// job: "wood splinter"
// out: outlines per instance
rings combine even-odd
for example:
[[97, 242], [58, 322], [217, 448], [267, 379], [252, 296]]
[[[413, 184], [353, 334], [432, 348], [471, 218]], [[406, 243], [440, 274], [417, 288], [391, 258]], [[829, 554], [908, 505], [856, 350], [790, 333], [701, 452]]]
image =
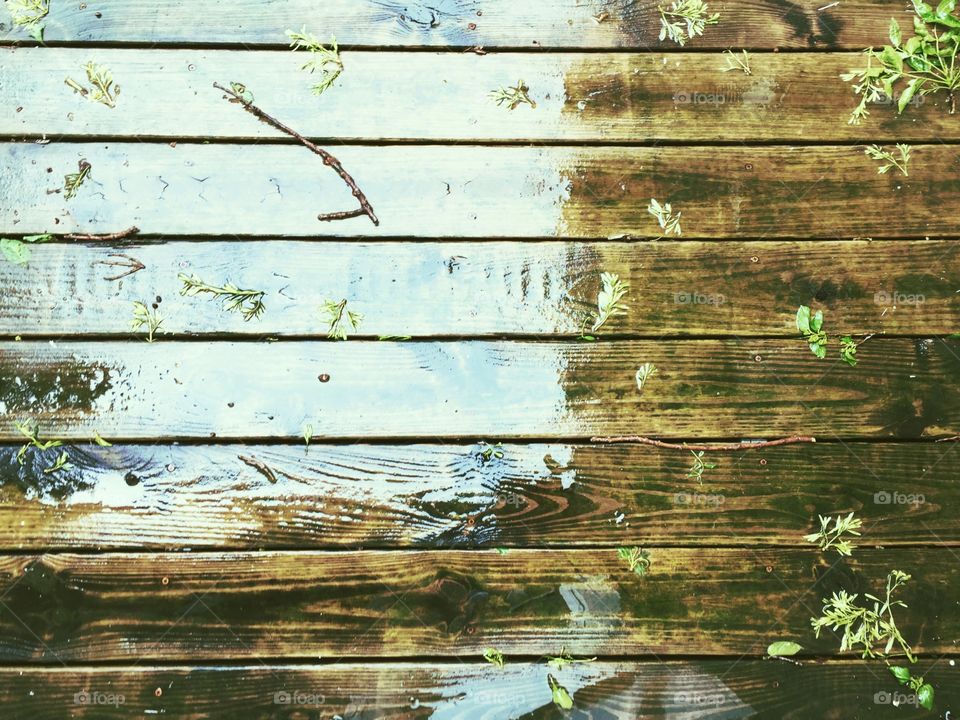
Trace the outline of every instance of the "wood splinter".
[[238, 455], [238, 459], [247, 465], [255, 469], [266, 477], [271, 483], [276, 484], [277, 478], [271, 468], [263, 462], [252, 456]]
[[323, 221], [342, 220], [367, 215], [375, 226], [379, 226], [379, 221], [371, 205], [350, 174], [346, 172], [341, 163], [331, 154], [313, 143], [296, 131], [274, 118], [232, 89], [228, 89], [215, 82], [213, 86], [226, 94], [226, 99], [238, 104], [261, 121], [294, 138], [322, 159], [324, 163], [335, 171], [350, 189], [360, 205], [358, 210], [318, 214], [318, 220]]
[[734, 451], [765, 448], [798, 443], [815, 443], [817, 438], [809, 436], [795, 436], [767, 441], [745, 441], [737, 443], [708, 445], [708, 444], [671, 443], [641, 436], [618, 436], [614, 437], [592, 437], [590, 442], [606, 444], [625, 443], [643, 444], [661, 448], [709, 452]]

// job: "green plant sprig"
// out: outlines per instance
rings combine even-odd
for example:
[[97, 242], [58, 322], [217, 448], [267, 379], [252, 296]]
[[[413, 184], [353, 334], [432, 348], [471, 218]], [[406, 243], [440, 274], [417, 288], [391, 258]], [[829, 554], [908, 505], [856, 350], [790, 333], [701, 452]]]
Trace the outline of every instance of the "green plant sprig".
[[641, 577], [646, 575], [650, 567], [651, 563], [650, 557], [648, 552], [639, 547], [620, 547], [618, 550], [618, 558], [626, 562], [630, 571]]
[[339, 302], [326, 300], [320, 310], [326, 315], [324, 322], [328, 325], [327, 338], [337, 340], [346, 340], [348, 326], [354, 331], [358, 331], [363, 319], [363, 314], [347, 309], [348, 300], [344, 299]]
[[735, 53], [731, 50], [726, 50], [723, 54], [727, 64], [725, 68], [721, 68], [721, 72], [740, 71], [749, 76], [752, 75], [749, 56], [747, 50], [742, 50], [740, 54]]
[[94, 102], [98, 102], [110, 108], [115, 108], [117, 99], [120, 93], [120, 87], [114, 83], [111, 71], [104, 66], [90, 61], [84, 67], [90, 89], [69, 77], [65, 79], [65, 83], [78, 94]]
[[717, 468], [715, 463], [708, 463], [703, 460], [704, 452], [703, 450], [698, 451], [690, 450], [693, 459], [693, 464], [685, 477], [697, 480], [702, 486], [703, 480], [704, 470]]
[[490, 96], [499, 106], [506, 104], [508, 110], [513, 110], [522, 104], [526, 104], [535, 109], [537, 105], [529, 96], [529, 88], [523, 80], [518, 80], [517, 85], [507, 88], [502, 87], [491, 92]]
[[40, 441], [38, 436], [39, 430], [37, 423], [28, 420], [26, 421], [14, 421], [14, 427], [28, 441], [19, 450], [17, 456], [18, 462], [21, 466], [24, 462], [26, 454], [30, 447], [34, 447], [38, 450], [43, 451], [63, 445], [62, 441], [56, 440]]
[[66, 451], [62, 451], [53, 465], [48, 467], [43, 470], [43, 474], [51, 474], [60, 470], [69, 469], [73, 466], [68, 461], [68, 456]]
[[145, 327], [147, 328], [147, 335], [146, 342], [153, 343], [155, 339], [155, 335], [158, 331], [164, 319], [159, 312], [150, 308], [145, 304], [139, 301], [133, 301], [133, 316], [130, 322], [131, 331], [135, 333]]
[[851, 512], [846, 517], [840, 516], [833, 518], [829, 516], [819, 516], [820, 530], [803, 537], [808, 542], [817, 544], [820, 550], [826, 552], [832, 548], [842, 556], [850, 556], [856, 546], [849, 540], [844, 537], [845, 535], [858, 536], [862, 535], [859, 531], [862, 527], [862, 521]]
[[[817, 639], [825, 628], [842, 632], [840, 652], [856, 649], [860, 649], [863, 658], [887, 658], [896, 645], [911, 662], [916, 662], [916, 658], [897, 627], [893, 614], [894, 607], [908, 607], [904, 602], [892, 599], [893, 594], [910, 580], [911, 576], [898, 570], [893, 570], [888, 574], [884, 600], [868, 593], [863, 596], [873, 602], [872, 608], [857, 605], [858, 594], [851, 595], [844, 590], [837, 591], [829, 598], [823, 598], [822, 616], [810, 619]], [[883, 646], [878, 650], [877, 645]]]
[[293, 51], [304, 50], [310, 54], [310, 59], [300, 68], [308, 71], [312, 74], [316, 72], [320, 74], [320, 80], [311, 87], [316, 95], [320, 95], [331, 87], [344, 70], [344, 64], [341, 58], [336, 38], [332, 36], [329, 47], [320, 42], [317, 37], [307, 31], [305, 24], [299, 33], [287, 29], [286, 34], [290, 40], [290, 46]]
[[85, 160], [80, 160], [78, 164], [78, 171], [75, 173], [69, 173], [64, 176], [64, 199], [69, 200], [76, 196], [79, 189], [84, 182], [90, 175], [92, 168], [91, 164]]
[[576, 663], [587, 663], [596, 661], [597, 657], [589, 658], [575, 658], [562, 647], [560, 653], [555, 656], [547, 656], [547, 664], [559, 671], [561, 671], [568, 665]]
[[10, 13], [14, 26], [19, 26], [24, 28], [28, 35], [39, 43], [43, 43], [43, 32], [45, 25], [44, 21], [49, 12], [49, 0], [5, 0], [5, 6]]
[[908, 169], [910, 158], [911, 149], [909, 145], [898, 143], [895, 148], [899, 151], [900, 156], [899, 160], [894, 156], [892, 152], [887, 151], [878, 145], [872, 145], [865, 148], [864, 153], [872, 159], [879, 161], [883, 163], [878, 169], [878, 174], [885, 174], [892, 169], [895, 168], [901, 172], [904, 176], [909, 176]]
[[671, 235], [678, 236], [682, 236], [681, 219], [681, 211], [674, 212], [670, 203], [668, 202], [661, 205], [655, 198], [651, 198], [648, 208], [648, 213], [657, 219], [659, 225], [665, 237]]
[[263, 299], [265, 295], [264, 291], [241, 289], [229, 282], [222, 286], [215, 286], [206, 283], [194, 274], [189, 276], [183, 273], [179, 273], [178, 278], [183, 285], [180, 291], [180, 295], [192, 297], [207, 294], [223, 303], [224, 309], [228, 311], [236, 311], [242, 314], [245, 321], [249, 321], [262, 315], [265, 310]]
[[490, 663], [502, 670], [504, 668], [505, 660], [504, 654], [495, 648], [486, 648], [483, 654], [483, 658]]
[[[622, 281], [617, 273], [603, 272], [601, 276], [601, 287], [597, 299], [597, 311], [591, 329], [592, 334], [598, 332], [613, 316], [626, 313], [627, 307], [622, 302], [629, 288], [629, 283]], [[596, 336], [584, 334], [586, 323], [590, 321], [588, 319], [584, 321], [584, 329], [581, 333], [581, 339], [594, 341]]]
[[891, 19], [889, 30], [890, 45], [885, 45], [879, 51], [871, 47], [864, 51], [866, 66], [841, 75], [844, 81], [855, 83], [854, 91], [860, 98], [860, 102], [850, 115], [849, 124], [858, 124], [870, 114], [868, 104], [896, 99], [898, 114], [902, 114], [914, 98], [941, 92], [946, 92], [951, 115], [956, 111], [955, 93], [960, 87], [960, 64], [956, 61], [960, 46], [960, 19], [955, 14], [957, 0], [942, 0], [935, 9], [927, 3], [914, 0], [913, 35], [904, 41], [903, 33], [896, 19]]
[[929, 711], [933, 709], [934, 701], [934, 688], [930, 684], [925, 682], [923, 676], [913, 676], [907, 667], [899, 666], [892, 666], [888, 668], [901, 684], [907, 686], [916, 693], [918, 702], [920, 706]]
[[659, 37], [661, 41], [667, 38], [681, 46], [694, 37], [702, 35], [707, 26], [717, 24], [720, 17], [719, 13], [708, 14], [708, 4], [702, 0], [674, 0], [668, 8], [658, 5], [661, 23]]

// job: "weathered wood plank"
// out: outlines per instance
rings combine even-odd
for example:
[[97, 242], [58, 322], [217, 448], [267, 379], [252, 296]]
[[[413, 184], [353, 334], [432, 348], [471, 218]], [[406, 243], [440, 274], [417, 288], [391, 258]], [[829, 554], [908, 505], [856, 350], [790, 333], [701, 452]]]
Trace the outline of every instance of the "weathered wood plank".
[[[371, 46], [591, 47], [644, 49], [675, 45], [657, 42], [660, 26], [656, 3], [637, 3], [632, 0], [561, 0], [548, 3], [518, 3], [511, 0], [326, 0], [321, 4], [306, 0], [273, 1], [267, 14], [258, 0], [206, 3], [202, 6], [180, 0], [115, 0], [110, 3], [52, 4], [45, 35], [49, 42], [127, 42], [216, 44], [239, 43], [247, 46], [284, 44], [286, 28], [298, 29], [305, 23], [316, 32], [335, 35], [342, 44]], [[909, 27], [907, 7], [893, 0], [844, 0], [841, 6], [825, 7], [819, 1], [740, 0], [710, 5], [722, 14], [721, 22], [688, 44], [692, 47], [836, 47], [857, 49], [884, 42], [891, 15]], [[26, 40], [23, 30], [12, 31], [4, 16], [5, 26], [0, 27], [0, 40]]]
[[[934, 97], [900, 117], [892, 106], [878, 106], [861, 126], [846, 123], [855, 101], [851, 86], [839, 76], [863, 63], [859, 54], [758, 54], [751, 61], [752, 75], [722, 71], [728, 66], [721, 54], [501, 54], [344, 52], [346, 70], [334, 89], [317, 98], [311, 93], [311, 79], [299, 69], [304, 58], [289, 51], [146, 50], [21, 48], [4, 54], [0, 72], [0, 134], [81, 138], [149, 135], [154, 137], [251, 139], [277, 136], [269, 127], [227, 107], [212, 83], [240, 79], [253, 92], [259, 105], [308, 136], [341, 140], [517, 140], [650, 142], [661, 141], [920, 141], [960, 139], [960, 125]], [[113, 111], [72, 92], [60, 79], [77, 75], [90, 57], [112, 69], [123, 90], [118, 108]], [[526, 82], [537, 107], [507, 111], [488, 97], [492, 89], [514, 86], [520, 77]], [[162, 88], [163, 102], [157, 102], [158, 88]]]
[[[857, 369], [842, 364], [835, 340], [829, 361], [817, 361], [800, 338], [793, 340], [732, 340], [668, 342], [443, 342], [187, 343], [161, 342], [149, 347], [139, 342], [0, 343], [0, 438], [13, 442], [21, 436], [13, 427], [16, 419], [35, 418], [48, 436], [88, 439], [95, 433], [120, 439], [150, 439], [158, 437], [299, 438], [308, 424], [317, 438], [414, 437], [574, 438], [602, 434], [638, 434], [671, 437], [763, 437], [803, 434], [833, 437], [914, 438], [960, 434], [960, 343], [955, 339], [874, 339], [861, 348]], [[660, 371], [639, 394], [634, 371], [644, 362], [653, 362]]]
[[[4, 174], [0, 176], [0, 233], [114, 232], [135, 224], [146, 234], [172, 234], [439, 237], [548, 237], [601, 238], [625, 235], [657, 237], [661, 230], [647, 209], [651, 197], [671, 202], [683, 215], [684, 237], [805, 238], [944, 236], [960, 234], [960, 216], [942, 210], [960, 203], [960, 146], [915, 145], [910, 177], [877, 174], [878, 164], [857, 147], [581, 148], [551, 147], [336, 147], [336, 153], [370, 199], [382, 222], [377, 229], [364, 217], [335, 222], [318, 222], [317, 214], [355, 209], [354, 197], [338, 176], [301, 146], [284, 145], [50, 144], [0, 144]], [[92, 164], [91, 176], [70, 201], [59, 191], [65, 173], [75, 172], [81, 158]], [[224, 103], [225, 112], [242, 112]]]
[[[768, 720], [927, 718], [931, 715], [900, 696], [902, 690], [880, 665], [850, 661], [806, 662], [801, 669], [781, 662], [703, 660], [698, 662], [596, 662], [569, 666], [560, 673], [543, 663], [510, 662], [501, 670], [486, 664], [393, 663], [374, 665], [351, 663], [310, 666], [257, 665], [246, 667], [185, 667], [37, 668], [29, 666], [0, 669], [0, 701], [9, 720], [59, 720], [64, 717], [129, 718], [135, 708], [186, 720], [217, 717], [286, 717], [289, 712], [319, 712], [321, 717], [468, 720], [556, 717], [547, 676], [551, 672], [573, 697], [575, 718], [666, 718], [691, 720], [757, 718]], [[937, 709], [957, 707], [960, 697], [957, 666], [952, 661], [921, 658], [918, 668], [936, 688]], [[898, 706], [893, 706], [894, 693], [900, 693]]]
[[[705, 472], [701, 483], [689, 476], [690, 453], [641, 447], [555, 444], [503, 445], [503, 457], [483, 461], [484, 445], [340, 446], [285, 447], [253, 446], [68, 446], [70, 469], [44, 474], [63, 448], [29, 453], [23, 466], [16, 462], [16, 446], [0, 447], [0, 548], [18, 550], [89, 548], [181, 548], [494, 547], [545, 547], [611, 545], [806, 546], [801, 536], [816, 529], [818, 516], [853, 511], [864, 521], [869, 542], [891, 547], [902, 543], [960, 545], [955, 509], [960, 501], [960, 457], [955, 444], [822, 443], [734, 453], [709, 453], [706, 459], [717, 466]], [[275, 483], [240, 459], [254, 458], [270, 468]]]
[[207, 660], [212, 659], [452, 656], [475, 657], [492, 645], [507, 654], [543, 655], [563, 646], [576, 655], [763, 655], [772, 632], [799, 640], [813, 654], [836, 655], [840, 641], [829, 633], [815, 640], [809, 622], [821, 599], [840, 589], [877, 593], [891, 568], [907, 569], [914, 577], [899, 596], [911, 607], [898, 613], [897, 626], [921, 653], [954, 652], [960, 633], [960, 564], [950, 552], [918, 554], [913, 550], [858, 550], [851, 561], [822, 556], [815, 550], [649, 549], [652, 566], [645, 577], [635, 575], [612, 547], [606, 550], [397, 552], [148, 554], [5, 556], [0, 559], [6, 613], [0, 614], [0, 659], [7, 661]]
[[[956, 290], [960, 285], [960, 245], [956, 241], [874, 242], [831, 241], [815, 242], [556, 243], [490, 242], [456, 243], [320, 243], [273, 240], [269, 242], [171, 242], [160, 244], [46, 244], [33, 246], [29, 265], [0, 264], [0, 335], [129, 334], [133, 301], [156, 302], [164, 320], [162, 331], [175, 334], [239, 333], [260, 335], [325, 336], [317, 311], [325, 300], [348, 298], [351, 307], [365, 314], [359, 335], [374, 338], [381, 336], [577, 335], [595, 309], [601, 272], [617, 272], [630, 286], [630, 312], [612, 317], [605, 334], [674, 335], [796, 335], [794, 315], [800, 303], [824, 306], [830, 324], [849, 333], [944, 334], [960, 328]], [[180, 272], [195, 273], [203, 278], [228, 278], [242, 286], [266, 290], [269, 309], [260, 322], [245, 322], [240, 315], [223, 313], [219, 305], [181, 296]], [[104, 263], [131, 262], [117, 252], [139, 261], [147, 267], [121, 280], [108, 280], [130, 269]]]

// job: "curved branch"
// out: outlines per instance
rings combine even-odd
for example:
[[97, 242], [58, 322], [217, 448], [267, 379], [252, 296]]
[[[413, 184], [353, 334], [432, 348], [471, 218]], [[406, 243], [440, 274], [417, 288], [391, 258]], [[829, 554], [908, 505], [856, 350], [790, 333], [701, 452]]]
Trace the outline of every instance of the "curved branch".
[[625, 443], [642, 444], [662, 448], [671, 449], [714, 452], [723, 451], [734, 451], [764, 448], [800, 443], [815, 443], [817, 438], [809, 436], [794, 436], [768, 441], [746, 441], [738, 443], [709, 445], [705, 444], [671, 443], [641, 436], [617, 436], [615, 437], [592, 437], [590, 442], [602, 444], [612, 444]]

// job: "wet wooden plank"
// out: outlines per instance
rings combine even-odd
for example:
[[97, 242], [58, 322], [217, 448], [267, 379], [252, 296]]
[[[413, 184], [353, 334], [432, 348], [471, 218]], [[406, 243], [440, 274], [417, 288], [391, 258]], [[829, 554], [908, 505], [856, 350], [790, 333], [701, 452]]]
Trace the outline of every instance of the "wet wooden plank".
[[[308, 424], [317, 438], [416, 437], [573, 438], [606, 434], [637, 434], [676, 437], [763, 437], [805, 434], [833, 437], [914, 438], [960, 433], [960, 342], [955, 339], [874, 339], [861, 348], [856, 369], [843, 365], [834, 339], [830, 361], [817, 361], [802, 340], [631, 341], [611, 343], [559, 342], [433, 342], [157, 343], [149, 347], [140, 342], [0, 343], [0, 439], [16, 441], [15, 419], [34, 418], [44, 426], [46, 435], [89, 440], [95, 432], [120, 439], [179, 438], [299, 438]], [[634, 372], [645, 361], [657, 365], [659, 372], [639, 394]]]
[[[801, 669], [781, 662], [708, 660], [685, 662], [599, 662], [571, 665], [559, 673], [542, 662], [509, 661], [503, 670], [467, 660], [463, 663], [388, 663], [370, 666], [353, 662], [298, 667], [279, 665], [169, 667], [35, 668], [28, 666], [0, 669], [0, 699], [10, 720], [59, 720], [69, 712], [71, 717], [128, 718], [134, 708], [186, 719], [217, 717], [281, 717], [290, 712], [319, 712], [322, 717], [475, 720], [498, 720], [509, 717], [551, 718], [560, 716], [552, 704], [547, 674], [552, 672], [573, 697], [576, 718], [616, 717], [703, 720], [716, 717], [803, 720], [810, 718], [923, 718], [930, 714], [903, 699], [894, 707], [893, 693], [902, 691], [880, 666], [856, 661], [806, 662]], [[937, 709], [957, 707], [960, 697], [957, 666], [952, 661], [921, 658], [919, 668], [936, 688]]]
[[[194, 446], [146, 445], [103, 447], [86, 444], [67, 447], [70, 469], [44, 474], [63, 448], [29, 453], [23, 466], [17, 465], [15, 446], [0, 447], [0, 547], [14, 551], [81, 548], [169, 549], [346, 548], [556, 547], [610, 545], [806, 546], [801, 537], [817, 527], [817, 516], [855, 511], [864, 522], [870, 544], [960, 545], [954, 509], [960, 501], [956, 480], [960, 467], [956, 444], [823, 443], [731, 453], [707, 453], [706, 460], [716, 466], [704, 472], [702, 483], [690, 477], [691, 453], [633, 445], [507, 444], [498, 450], [504, 457], [483, 460], [484, 445], [243, 446]], [[251, 457], [266, 465], [275, 482], [242, 460]]]
[[0, 557], [6, 613], [0, 615], [0, 659], [7, 662], [141, 660], [192, 661], [263, 658], [434, 657], [476, 658], [491, 644], [507, 654], [538, 656], [563, 646], [576, 655], [763, 655], [772, 633], [800, 640], [810, 653], [836, 656], [840, 642], [830, 634], [814, 639], [809, 619], [822, 598], [838, 590], [878, 592], [891, 568], [908, 569], [913, 577], [900, 596], [911, 607], [899, 613], [896, 625], [920, 653], [954, 652], [960, 631], [960, 566], [949, 550], [919, 554], [914, 550], [858, 550], [850, 562], [822, 556], [815, 550], [649, 548], [651, 567], [645, 578], [635, 575], [612, 547], [607, 550], [387, 552], [285, 552], [161, 554], [53, 554]]
[[[0, 233], [114, 232], [134, 225], [149, 234], [274, 235], [368, 237], [544, 237], [599, 238], [622, 236], [658, 237], [661, 228], [646, 209], [652, 196], [682, 212], [684, 237], [815, 238], [946, 236], [960, 234], [960, 217], [941, 210], [960, 202], [960, 181], [956, 174], [960, 146], [915, 145], [910, 177], [877, 174], [878, 163], [865, 156], [861, 147], [736, 147], [606, 148], [437, 146], [335, 147], [336, 154], [369, 198], [382, 221], [377, 229], [365, 217], [333, 222], [319, 222], [317, 214], [356, 208], [346, 184], [304, 148], [291, 145], [170, 145], [138, 143], [0, 144], [0, 157], [7, 172], [0, 179]], [[64, 174], [76, 171], [80, 159], [92, 164], [91, 177], [70, 201], [60, 191]], [[241, 111], [225, 104], [225, 113]]]
[[[262, 107], [310, 137], [350, 140], [453, 140], [612, 141], [634, 143], [694, 141], [919, 141], [960, 139], [960, 125], [933, 96], [900, 117], [892, 106], [877, 106], [861, 126], [846, 123], [855, 102], [851, 86], [839, 76], [862, 63], [860, 54], [755, 54], [751, 60], [751, 74], [724, 72], [727, 63], [721, 54], [501, 54], [345, 52], [346, 69], [335, 88], [318, 98], [311, 93], [311, 79], [300, 70], [302, 56], [288, 51], [149, 50], [21, 48], [5, 54], [0, 70], [0, 134], [76, 138], [134, 136], [248, 139], [276, 136], [273, 130], [226, 106], [212, 83], [242, 80]], [[124, 92], [115, 111], [76, 95], [58, 79], [77, 75], [91, 57], [111, 69]], [[488, 97], [495, 88], [515, 86], [519, 77], [524, 80], [537, 107], [507, 111]], [[158, 87], [163, 87], [163, 102], [156, 101]]]
[[[156, 302], [164, 319], [163, 330], [176, 335], [226, 333], [283, 336], [325, 336], [316, 311], [326, 300], [348, 298], [351, 307], [364, 314], [361, 336], [577, 335], [595, 308], [601, 272], [615, 272], [630, 284], [629, 312], [610, 319], [606, 334], [670, 335], [796, 335], [794, 314], [800, 303], [824, 306], [830, 324], [850, 333], [943, 334], [960, 328], [956, 291], [960, 284], [960, 246], [956, 241], [874, 242], [829, 241], [817, 242], [556, 243], [490, 242], [456, 243], [313, 243], [275, 239], [268, 242], [203, 242], [51, 244], [34, 245], [28, 266], [0, 263], [0, 335], [129, 334], [133, 301]], [[180, 296], [182, 272], [231, 280], [242, 286], [266, 290], [269, 310], [259, 322], [245, 322], [241, 315], [224, 313], [219, 305]], [[119, 281], [109, 279], [130, 270], [130, 257], [147, 267]]]
[[[547, 3], [519, 3], [508, 0], [327, 0], [321, 4], [305, 0], [274, 1], [267, 16], [258, 0], [205, 3], [202, 7], [182, 0], [114, 0], [110, 3], [52, 4], [45, 35], [48, 41], [86, 43], [105, 42], [167, 44], [241, 44], [245, 47], [286, 44], [285, 28], [299, 29], [304, 23], [322, 35], [334, 34], [342, 44], [370, 46], [543, 47], [648, 49], [657, 46], [677, 46], [658, 40], [660, 25], [656, 3], [637, 3], [632, 0], [563, 0]], [[846, 0], [839, 6], [822, 5], [820, 1], [734, 0], [709, 5], [721, 13], [721, 22], [688, 44], [692, 47], [724, 49], [731, 46], [823, 48], [836, 47], [856, 49], [884, 42], [891, 15], [910, 25], [906, 6], [893, 0]], [[25, 40], [23, 30], [12, 31], [4, 16], [5, 27], [0, 27], [0, 41]]]

